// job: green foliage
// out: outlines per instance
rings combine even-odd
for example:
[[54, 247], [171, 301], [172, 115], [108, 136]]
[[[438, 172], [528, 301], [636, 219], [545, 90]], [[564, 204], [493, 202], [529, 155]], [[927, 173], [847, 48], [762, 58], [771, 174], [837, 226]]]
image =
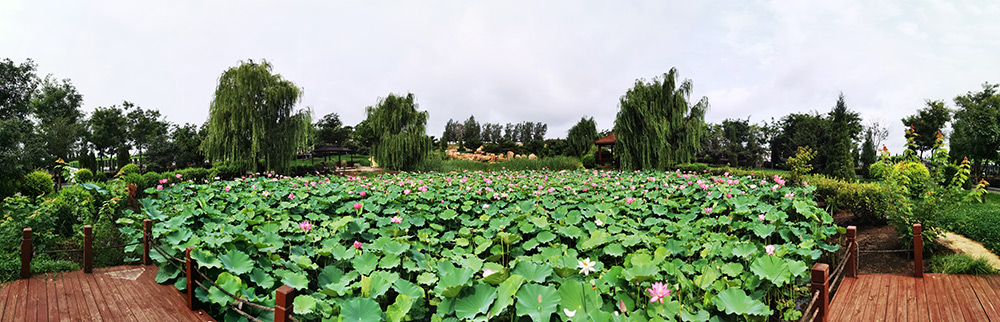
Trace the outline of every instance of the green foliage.
[[698, 103], [692, 105], [689, 101], [692, 85], [690, 80], [678, 81], [677, 69], [672, 68], [669, 72], [649, 83], [640, 80], [620, 98], [619, 108], [614, 127], [616, 142], [614, 147], [621, 169], [627, 170], [650, 169], [665, 169], [669, 166], [692, 161], [696, 152], [700, 149], [700, 139], [705, 134], [704, 121], [705, 111], [708, 107], [708, 99], [703, 97]]
[[344, 146], [353, 130], [353, 128], [349, 126], [344, 126], [337, 113], [330, 113], [321, 118], [320, 121], [314, 124], [317, 145], [327, 145]]
[[94, 175], [92, 171], [88, 169], [84, 168], [82, 168], [77, 171], [75, 175], [76, 181], [78, 183], [84, 183], [93, 181], [94, 177]]
[[119, 170], [121, 174], [122, 175], [137, 174], [141, 174], [139, 168], [136, 164], [132, 163], [130, 163], [120, 168], [122, 169]]
[[687, 172], [701, 173], [710, 168], [706, 163], [685, 163], [675, 166], [675, 168], [682, 171]]
[[[573, 156], [580, 156], [586, 154], [594, 145], [594, 141], [600, 138], [598, 135], [596, 127], [596, 123], [592, 117], [590, 118], [582, 117], [579, 122], [569, 129], [566, 139], [569, 151], [568, 155]], [[591, 166], [587, 168], [593, 168]]]
[[988, 261], [984, 258], [974, 258], [965, 254], [951, 254], [953, 255], [934, 256], [930, 258], [930, 270], [932, 273], [951, 274], [966, 274], [975, 275], [1000, 274], [1000, 271], [992, 267]]
[[[561, 318], [612, 317], [620, 300], [631, 318], [678, 320], [686, 316], [730, 320], [755, 316], [770, 316], [795, 309], [793, 299], [807, 296], [808, 265], [839, 246], [827, 243], [838, 232], [829, 215], [812, 200], [813, 186], [795, 187], [759, 183], [761, 178], [651, 171], [500, 171], [485, 172], [415, 173], [361, 177], [331, 177], [329, 183], [316, 177], [280, 178], [257, 176], [244, 180], [176, 185], [160, 190], [146, 190], [156, 197], [143, 200], [143, 213], [126, 213], [119, 221], [124, 241], [139, 237], [141, 219], [154, 219], [153, 235], [176, 255], [189, 245], [199, 247], [194, 257], [205, 274], [233, 293], [258, 303], [273, 302], [274, 289], [283, 283], [294, 287], [303, 298], [298, 304], [299, 319], [410, 320], [483, 318], [549, 320], [555, 312]], [[651, 304], [646, 294], [653, 283], [665, 283], [675, 293]], [[213, 292], [204, 295], [210, 312], [220, 315], [229, 299]], [[165, 272], [157, 281], [174, 284], [179, 274], [171, 274], [164, 258], [155, 258]], [[308, 232], [299, 227], [306, 219], [313, 225]], [[686, 182], [714, 183], [701, 188]], [[263, 313], [246, 307], [251, 315]]]
[[986, 193], [984, 203], [968, 203], [960, 206], [953, 211], [946, 213], [943, 219], [948, 229], [972, 239], [981, 242], [988, 249], [995, 253], [1000, 253], [1000, 230], [995, 228], [1000, 226], [1000, 194], [994, 193]]
[[244, 175], [233, 163], [227, 162], [215, 162], [209, 170], [208, 177], [211, 178], [230, 179]]
[[206, 138], [203, 143], [204, 150], [209, 159], [231, 161], [242, 169], [255, 172], [272, 170], [282, 172], [288, 169], [298, 150], [307, 146], [311, 137], [311, 112], [307, 110], [293, 111], [301, 96], [301, 90], [295, 84], [272, 71], [272, 65], [266, 61], [259, 63], [250, 60], [227, 70], [221, 75], [210, 107]]
[[94, 179], [95, 182], [107, 182], [108, 178], [107, 174], [106, 173], [102, 171], [98, 171], [95, 176]]
[[54, 182], [51, 175], [46, 170], [36, 170], [26, 175], [25, 174], [23, 181], [20, 186], [21, 188], [21, 194], [25, 196], [34, 197], [45, 195], [53, 192], [54, 188]]
[[515, 170], [575, 170], [583, 168], [581, 161], [575, 158], [562, 156], [548, 157], [531, 160], [524, 158], [498, 162], [489, 163], [458, 159], [443, 160], [440, 155], [432, 154], [431, 156], [420, 163], [414, 170], [426, 172], [449, 172], [454, 171], [459, 172], [467, 170], [470, 171], [498, 171], [506, 169]]
[[979, 180], [981, 171], [980, 166], [982, 162], [990, 160], [995, 162], [1000, 161], [1000, 94], [997, 90], [1000, 84], [983, 83], [981, 92], [970, 92], [954, 99], [957, 108], [952, 125], [953, 132], [950, 137], [951, 159], [956, 160], [968, 158], [974, 161], [977, 166], [973, 171], [974, 177]]
[[912, 132], [907, 132], [907, 138], [915, 136], [915, 150], [921, 153], [930, 149], [934, 146], [936, 133], [940, 133], [944, 128], [947, 123], [951, 121], [951, 111], [945, 107], [944, 102], [939, 100], [938, 101], [926, 100], [926, 108], [918, 110], [917, 114], [907, 116], [902, 119], [903, 126], [912, 129]]
[[865, 178], [871, 178], [869, 170], [871, 165], [875, 164], [876, 160], [877, 153], [876, 148], [873, 142], [873, 135], [872, 131], [868, 131], [864, 142], [860, 148], [861, 149], [860, 153], [861, 173]]
[[860, 223], [880, 224], [885, 222], [888, 214], [899, 211], [904, 203], [894, 191], [896, 188], [884, 182], [872, 182], [868, 183], [850, 182], [818, 175], [808, 177], [807, 184], [816, 186], [816, 197], [818, 201], [822, 201], [831, 211], [842, 210], [850, 211]]
[[419, 111], [413, 94], [409, 93], [405, 97], [391, 94], [381, 100], [373, 107], [366, 107], [366, 122], [375, 132], [375, 141], [372, 147], [372, 153], [377, 163], [384, 168], [394, 170], [410, 170], [417, 166], [421, 160], [425, 159], [431, 147], [431, 142], [426, 133], [426, 124], [429, 114], [425, 111]]
[[160, 173], [153, 172], [146, 172], [142, 176], [141, 184], [137, 184], [139, 191], [143, 191], [147, 188], [154, 187], [158, 184], [158, 181], [162, 178]]
[[14, 195], [18, 190], [18, 181], [34, 167], [42, 165], [34, 165], [28, 160], [34, 160], [40, 147], [33, 134], [35, 126], [31, 121], [32, 108], [31, 103], [32, 96], [39, 85], [39, 80], [36, 74], [37, 65], [30, 59], [17, 65], [7, 57], [0, 61], [0, 119], [0, 170], [0, 198]]
[[145, 186], [145, 180], [143, 176], [143, 175], [136, 173], [131, 173], [121, 177], [122, 180], [127, 184], [134, 184], [138, 187], [141, 188]]
[[792, 185], [802, 185], [803, 179], [804, 176], [814, 169], [811, 163], [810, 163], [816, 154], [810, 147], [805, 146], [803, 147], [798, 147], [797, 154], [793, 157], [789, 157], [786, 163], [789, 167], [791, 171], [790, 178], [792, 182]]
[[825, 147], [829, 149], [825, 173], [829, 174], [830, 176], [844, 180], [852, 181], [856, 179], [856, 175], [854, 171], [855, 159], [852, 155], [851, 150], [853, 146], [853, 139], [857, 136], [860, 131], [860, 126], [852, 126], [852, 122], [856, 122], [859, 118], [857, 114], [849, 111], [844, 100], [844, 95], [841, 93], [834, 108], [829, 114], [830, 124], [830, 143]]
[[589, 153], [584, 155], [583, 155], [580, 160], [583, 167], [588, 169], [592, 169], [596, 167], [596, 158], [593, 153]]
[[474, 116], [470, 116], [470, 118], [463, 123], [462, 128], [462, 134], [461, 136], [462, 142], [461, 146], [468, 150], [477, 150], [482, 143], [481, 136], [481, 129], [479, 123], [475, 120]]

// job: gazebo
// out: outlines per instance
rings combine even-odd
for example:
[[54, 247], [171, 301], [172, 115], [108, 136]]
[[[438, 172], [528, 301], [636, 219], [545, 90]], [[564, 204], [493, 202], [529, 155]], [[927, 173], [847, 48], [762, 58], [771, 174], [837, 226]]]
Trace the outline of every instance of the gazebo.
[[[598, 154], [596, 159], [596, 163], [601, 164], [607, 164], [609, 163], [614, 164], [613, 151], [613, 147], [616, 141], [614, 134], [614, 132], [602, 138], [593, 142], [598, 148]], [[603, 153], [604, 147], [607, 147], [608, 151], [609, 151], [608, 156], [604, 156]]]
[[[338, 165], [342, 163], [342, 155], [350, 155], [353, 153], [353, 149], [341, 146], [327, 145], [325, 146], [318, 147], [311, 152], [311, 158], [324, 158], [324, 161], [328, 160], [328, 156], [338, 156]], [[353, 154], [350, 161], [353, 164]]]

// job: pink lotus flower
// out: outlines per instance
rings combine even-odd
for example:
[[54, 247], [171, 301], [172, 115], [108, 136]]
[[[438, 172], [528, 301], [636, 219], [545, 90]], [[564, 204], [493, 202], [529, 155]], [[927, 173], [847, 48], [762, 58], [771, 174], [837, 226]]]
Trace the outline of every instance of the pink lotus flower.
[[182, 178], [182, 174], [179, 173], [174, 176], [179, 179]]
[[775, 251], [775, 246], [773, 245], [767, 245], [766, 247], [765, 245], [765, 250], [768, 255], [774, 255]]
[[358, 194], [363, 197], [366, 196], [366, 192], [363, 191]]
[[793, 200], [794, 194], [795, 193], [790, 192], [785, 194], [785, 197], [791, 200], [792, 198]]
[[626, 203], [631, 203], [635, 201], [635, 199], [631, 197], [626, 197], [625, 200]]
[[224, 190], [224, 191], [229, 192], [231, 190], [231, 186], [229, 186], [227, 185]]
[[363, 207], [362, 203], [355, 203], [353, 207], [355, 209], [361, 209]]
[[156, 189], [161, 190], [163, 189], [163, 186], [161, 185], [157, 185]]
[[354, 248], [359, 249], [362, 247], [362, 243], [358, 241], [354, 241], [353, 246]]
[[168, 182], [169, 180], [166, 178], [162, 179], [159, 182], [159, 183], [164, 184]]
[[298, 225], [303, 230], [307, 232], [311, 231], [311, 230], [313, 226], [309, 221], [304, 221]]
[[758, 217], [758, 218], [760, 221], [764, 221], [765, 219], [765, 214], [760, 214]]
[[400, 224], [402, 221], [401, 217], [397, 216], [393, 216], [390, 221], [395, 224]]
[[290, 193], [288, 196], [289, 199], [295, 199], [295, 197], [293, 193]]
[[650, 302], [651, 303], [659, 301], [662, 304], [664, 304], [664, 298], [671, 295], [671, 291], [668, 287], [668, 285], [660, 282], [651, 284], [651, 288], [647, 289], [651, 297]]
[[270, 195], [270, 193], [269, 192], [265, 190], [262, 194], [262, 196], [266, 197]]
[[707, 207], [703, 209], [703, 212], [706, 214], [708, 214], [712, 212], [714, 210], [710, 207]]

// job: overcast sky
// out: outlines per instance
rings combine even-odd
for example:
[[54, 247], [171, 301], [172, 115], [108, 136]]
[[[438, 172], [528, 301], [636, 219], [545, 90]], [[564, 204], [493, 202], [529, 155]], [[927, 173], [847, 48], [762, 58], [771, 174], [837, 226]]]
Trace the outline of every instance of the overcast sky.
[[246, 59], [268, 59], [278, 73], [305, 90], [299, 107], [312, 107], [315, 119], [335, 111], [350, 126], [363, 120], [363, 109], [390, 93], [414, 93], [422, 110], [430, 111], [429, 135], [440, 136], [447, 119], [463, 120], [474, 114], [479, 122], [541, 121], [549, 125], [548, 137], [565, 137], [568, 129], [584, 115], [595, 117], [599, 129], [612, 129], [619, 98], [638, 78], [651, 79], [674, 67], [694, 84], [692, 101], [706, 95], [712, 105], [705, 120], [718, 123], [727, 118], [748, 118], [754, 123], [796, 112], [829, 111], [842, 91], [849, 108], [860, 113], [866, 122], [876, 119], [890, 126], [889, 147], [897, 152], [903, 144], [901, 118], [924, 106], [925, 99], [944, 99], [951, 108], [955, 96], [979, 89], [982, 82], [1000, 83], [1000, 4], [994, 1], [732, 1], [358, 1], [237, 1], [76, 1], [0, 0], [0, 56], [19, 61], [32, 57], [41, 73], [70, 79], [84, 96], [85, 111], [126, 101], [160, 110], [172, 123], [204, 123], [219, 75]]

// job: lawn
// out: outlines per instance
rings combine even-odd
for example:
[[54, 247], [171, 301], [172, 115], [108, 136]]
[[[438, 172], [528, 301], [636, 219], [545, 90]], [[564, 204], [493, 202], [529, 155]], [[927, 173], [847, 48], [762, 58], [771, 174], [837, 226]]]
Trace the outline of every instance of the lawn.
[[977, 202], [973, 202], [962, 206], [946, 216], [946, 220], [949, 224], [949, 229], [955, 232], [977, 241], [983, 243], [985, 247], [995, 253], [1000, 253], [1000, 194], [996, 193], [987, 193], [985, 202], [981, 203]]

